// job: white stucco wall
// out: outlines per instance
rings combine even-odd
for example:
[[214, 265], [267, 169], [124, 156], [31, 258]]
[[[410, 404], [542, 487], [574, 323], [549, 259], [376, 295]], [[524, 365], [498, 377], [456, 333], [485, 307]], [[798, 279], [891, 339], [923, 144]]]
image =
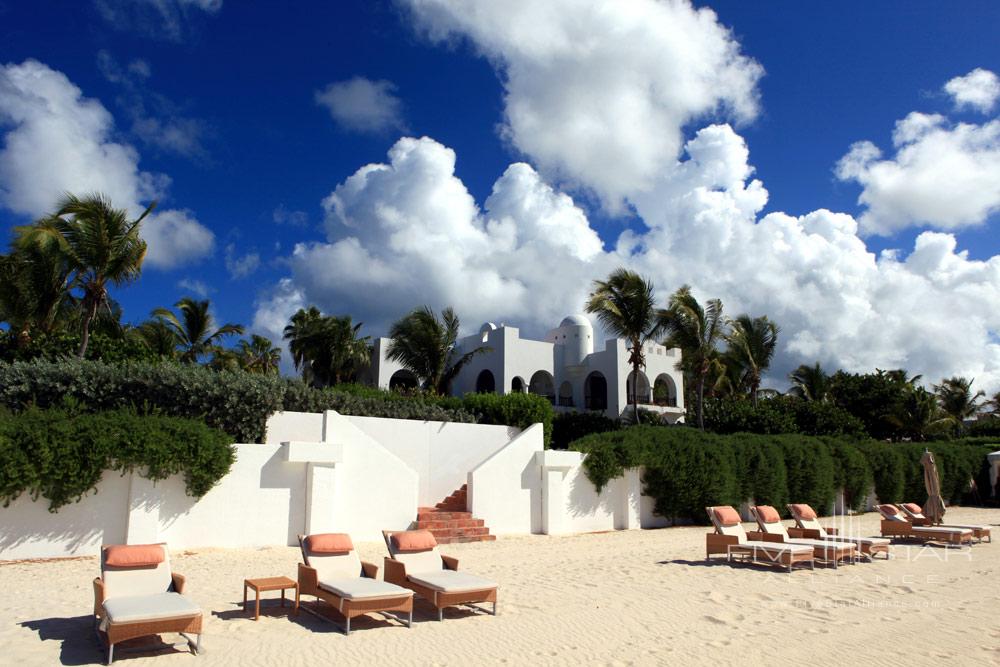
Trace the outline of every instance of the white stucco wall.
[[470, 509], [474, 517], [482, 519], [495, 535], [541, 532], [541, 474], [534, 456], [544, 449], [543, 425], [535, 424], [522, 432], [495, 454], [468, 473], [468, 496]]

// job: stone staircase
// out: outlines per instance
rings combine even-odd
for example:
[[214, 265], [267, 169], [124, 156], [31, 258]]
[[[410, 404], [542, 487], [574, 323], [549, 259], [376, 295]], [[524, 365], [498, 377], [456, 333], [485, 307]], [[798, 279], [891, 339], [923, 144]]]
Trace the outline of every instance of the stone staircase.
[[464, 542], [494, 541], [496, 536], [490, 534], [483, 520], [473, 518], [471, 512], [467, 512], [467, 485], [464, 485], [434, 507], [419, 507], [415, 528], [430, 530], [439, 544], [444, 544]]

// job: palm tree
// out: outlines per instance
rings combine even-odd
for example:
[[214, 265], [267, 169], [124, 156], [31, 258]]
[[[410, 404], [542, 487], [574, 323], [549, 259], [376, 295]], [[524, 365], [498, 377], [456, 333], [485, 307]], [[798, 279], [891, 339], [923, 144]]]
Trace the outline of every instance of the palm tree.
[[195, 300], [189, 297], [184, 297], [175, 304], [180, 316], [165, 308], [155, 309], [152, 314], [172, 330], [177, 339], [177, 343], [181, 350], [179, 357], [181, 361], [190, 363], [197, 362], [200, 357], [216, 350], [221, 339], [230, 335], [241, 335], [245, 329], [240, 325], [228, 323], [216, 329], [214, 319], [209, 311], [210, 304], [208, 300]]
[[83, 197], [67, 194], [59, 204], [57, 212], [26, 229], [26, 241], [40, 246], [43, 252], [59, 251], [64, 257], [74, 275], [71, 284], [82, 289], [81, 341], [78, 356], [84, 358], [88, 344], [91, 324], [100, 309], [108, 305], [108, 284], [120, 286], [136, 280], [140, 274], [147, 246], [140, 236], [141, 223], [155, 207], [155, 201], [136, 220], [129, 220], [127, 210], [114, 208], [108, 197], [95, 193]]
[[682, 359], [679, 365], [690, 375], [694, 377], [696, 391], [695, 404], [698, 427], [704, 431], [703, 409], [706, 379], [718, 361], [717, 342], [725, 336], [726, 324], [723, 315], [723, 304], [717, 299], [708, 300], [704, 309], [692, 294], [690, 286], [684, 285], [671, 296], [666, 310], [659, 313], [666, 338], [664, 344], [668, 347], [679, 347], [682, 351]]
[[247, 372], [269, 375], [278, 373], [281, 354], [281, 349], [273, 344], [271, 340], [263, 336], [253, 334], [250, 340], [241, 340], [238, 345], [237, 355], [240, 367]]
[[18, 345], [28, 344], [33, 332], [50, 333], [58, 327], [72, 303], [70, 292], [71, 271], [63, 253], [53, 245], [41, 245], [31, 240], [31, 227], [18, 229], [9, 254], [0, 256], [0, 320], [8, 323], [17, 334]]
[[884, 416], [884, 420], [896, 428], [898, 432], [895, 439], [907, 437], [914, 441], [925, 441], [929, 435], [940, 431], [951, 421], [938, 407], [935, 395], [920, 386], [913, 384], [907, 383], [902, 390], [902, 396], [895, 410]]
[[284, 330], [284, 338], [289, 341], [289, 350], [296, 368], [302, 372], [303, 380], [315, 386], [324, 386], [354, 379], [359, 370], [370, 363], [371, 350], [369, 344], [369, 337], [358, 337], [362, 323], [353, 324], [351, 316], [324, 316], [314, 305], [306, 309], [301, 309], [294, 314]]
[[151, 319], [141, 324], [129, 334], [136, 337], [148, 348], [163, 359], [174, 359], [179, 341], [174, 329], [162, 319]]
[[427, 305], [412, 311], [394, 323], [390, 329], [390, 342], [386, 352], [387, 358], [399, 362], [419, 379], [424, 389], [444, 395], [450, 394], [452, 382], [462, 369], [467, 364], [477, 355], [491, 351], [490, 347], [480, 346], [463, 353], [456, 346], [459, 329], [459, 319], [451, 307], [443, 309], [441, 320]]
[[628, 360], [632, 367], [633, 389], [631, 399], [635, 421], [639, 423], [637, 384], [641, 369], [645, 366], [644, 345], [661, 334], [663, 326], [655, 302], [653, 284], [636, 273], [622, 267], [613, 272], [606, 281], [594, 281], [593, 290], [585, 306], [586, 311], [596, 315], [606, 332], [626, 340], [630, 347]]
[[808, 401], [825, 401], [828, 396], [830, 385], [830, 376], [825, 373], [817, 361], [813, 366], [802, 364], [788, 375], [788, 379], [792, 383], [791, 394]]
[[730, 333], [726, 338], [729, 345], [728, 353], [742, 369], [746, 387], [751, 397], [752, 402], [755, 407], [758, 401], [758, 392], [763, 374], [769, 367], [776, 350], [779, 327], [765, 316], [754, 318], [744, 313], [730, 322]]
[[940, 385], [935, 385], [934, 390], [941, 409], [948, 419], [952, 422], [961, 430], [964, 422], [977, 414], [981, 407], [980, 399], [985, 396], [985, 392], [981, 390], [973, 393], [972, 386], [974, 380], [956, 376], [942, 381]]

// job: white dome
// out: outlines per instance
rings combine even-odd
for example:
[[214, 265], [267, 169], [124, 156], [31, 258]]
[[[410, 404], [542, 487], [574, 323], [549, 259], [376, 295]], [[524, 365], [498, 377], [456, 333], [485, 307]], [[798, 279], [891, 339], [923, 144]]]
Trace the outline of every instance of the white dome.
[[579, 314], [574, 315], [570, 315], [564, 318], [559, 325], [560, 327], [571, 326], [585, 326], [592, 329], [592, 325], [590, 321], [585, 315]]
[[479, 333], [482, 334], [488, 333], [488, 332], [497, 330], [497, 326], [492, 322], [485, 322], [481, 327]]

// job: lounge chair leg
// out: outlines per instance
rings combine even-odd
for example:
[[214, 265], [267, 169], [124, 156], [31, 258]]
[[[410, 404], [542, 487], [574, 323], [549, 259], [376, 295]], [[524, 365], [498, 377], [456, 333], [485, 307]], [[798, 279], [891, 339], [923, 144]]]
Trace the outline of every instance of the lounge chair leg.
[[439, 621], [443, 621], [443, 608], [439, 608], [438, 611]]
[[493, 607], [492, 615], [496, 616], [497, 612], [497, 603], [495, 600], [492, 605]]
[[113, 661], [113, 655], [114, 645], [109, 643], [108, 652], [107, 664], [110, 665]]
[[201, 651], [201, 640], [202, 636], [200, 633], [197, 635], [197, 639], [195, 649], [195, 655], [199, 655]]
[[347, 616], [345, 630], [345, 635], [349, 635], [350, 634], [351, 618]]
[[411, 610], [408, 615], [407, 627], [412, 629], [412, 614], [413, 614], [412, 610]]

